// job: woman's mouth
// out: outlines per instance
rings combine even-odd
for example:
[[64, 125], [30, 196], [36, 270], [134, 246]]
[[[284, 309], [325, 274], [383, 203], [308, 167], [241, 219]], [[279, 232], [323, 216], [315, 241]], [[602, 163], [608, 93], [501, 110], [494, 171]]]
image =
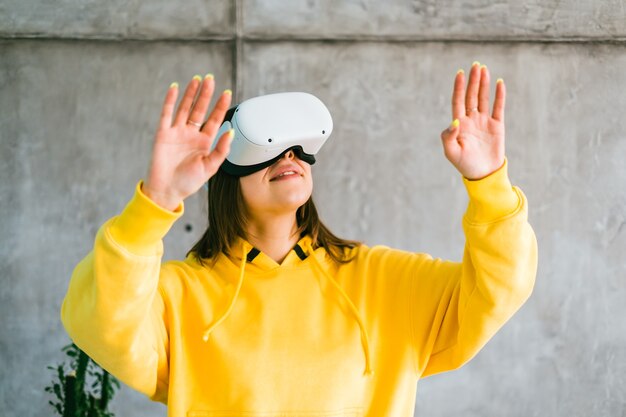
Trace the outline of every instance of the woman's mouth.
[[290, 179], [299, 175], [296, 171], [290, 170], [286, 171], [285, 171], [270, 179], [270, 183], [272, 181], [277, 181]]

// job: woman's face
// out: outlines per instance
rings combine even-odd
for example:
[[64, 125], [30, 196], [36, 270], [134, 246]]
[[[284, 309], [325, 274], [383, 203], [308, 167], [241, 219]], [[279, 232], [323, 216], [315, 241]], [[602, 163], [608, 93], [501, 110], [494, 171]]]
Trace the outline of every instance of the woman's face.
[[263, 217], [269, 214], [274, 214], [278, 215], [290, 212], [294, 212], [308, 200], [312, 193], [313, 183], [311, 173], [311, 168], [309, 164], [297, 158], [293, 151], [288, 151], [283, 157], [271, 166], [247, 176], [241, 177], [240, 181], [244, 202], [249, 213], [253, 217]]

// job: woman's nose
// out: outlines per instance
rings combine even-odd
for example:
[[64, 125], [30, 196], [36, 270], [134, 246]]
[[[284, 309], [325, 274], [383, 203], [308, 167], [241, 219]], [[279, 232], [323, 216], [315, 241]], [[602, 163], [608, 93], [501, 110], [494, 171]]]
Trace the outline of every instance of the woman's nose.
[[284, 155], [285, 158], [288, 159], [293, 159], [295, 158], [295, 154], [294, 154], [293, 150], [289, 149]]

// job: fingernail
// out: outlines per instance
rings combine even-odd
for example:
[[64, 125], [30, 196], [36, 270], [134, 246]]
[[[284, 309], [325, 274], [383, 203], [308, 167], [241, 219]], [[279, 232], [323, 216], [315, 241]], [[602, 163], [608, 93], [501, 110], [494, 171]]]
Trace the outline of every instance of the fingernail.
[[234, 129], [231, 128], [228, 132], [228, 136], [229, 144], [234, 139], [234, 135], [235, 135]]
[[498, 78], [496, 82], [496, 84], [501, 83], [503, 83], [504, 82], [502, 78]]
[[487, 66], [483, 64], [483, 65], [480, 66], [481, 69], [487, 69]]
[[472, 67], [476, 66], [480, 66], [480, 62], [479, 61], [475, 61], [472, 63]]
[[206, 79], [204, 80], [213, 79], [214, 79], [214, 75], [211, 73], [207, 73], [204, 78]]
[[224, 89], [224, 94], [231, 95], [232, 95], [232, 90], [228, 89], [226, 89], [225, 91]]
[[459, 126], [459, 119], [454, 119], [449, 128], [450, 132], [451, 131], [455, 129]]
[[171, 89], [172, 88], [178, 88], [179, 86], [177, 82], [173, 82], [171, 83], [169, 88]]
[[194, 75], [193, 79], [196, 80], [201, 81], [202, 79], [203, 78], [199, 75]]
[[459, 69], [457, 72], [457, 76], [459, 74], [464, 74], [464, 70], [463, 69]]

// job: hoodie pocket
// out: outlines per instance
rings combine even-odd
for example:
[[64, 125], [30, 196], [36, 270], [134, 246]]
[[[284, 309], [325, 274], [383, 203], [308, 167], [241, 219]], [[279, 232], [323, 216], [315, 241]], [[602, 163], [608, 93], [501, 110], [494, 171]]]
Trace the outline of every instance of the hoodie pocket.
[[363, 412], [361, 408], [350, 408], [348, 409], [329, 411], [308, 412], [290, 411], [264, 412], [236, 411], [190, 411], [187, 413], [187, 417], [363, 417]]

